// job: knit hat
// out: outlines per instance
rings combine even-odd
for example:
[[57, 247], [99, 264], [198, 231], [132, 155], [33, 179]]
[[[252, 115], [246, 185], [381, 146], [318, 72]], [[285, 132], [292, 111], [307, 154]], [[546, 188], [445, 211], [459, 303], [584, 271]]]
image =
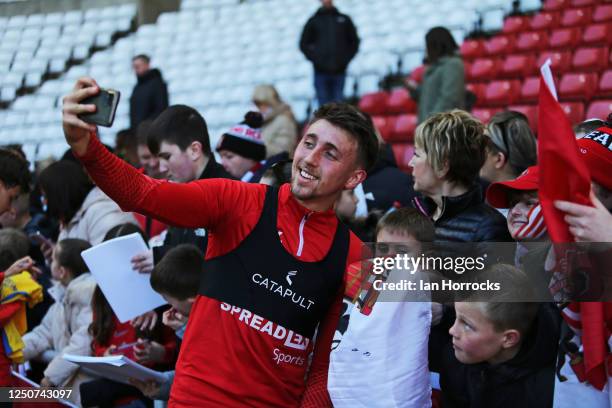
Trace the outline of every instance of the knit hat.
[[509, 208], [508, 195], [509, 191], [523, 191], [538, 190], [539, 172], [537, 166], [531, 166], [514, 180], [492, 183], [488, 188], [486, 192], [486, 198], [490, 205], [496, 208]]
[[596, 130], [586, 135], [582, 138], [577, 140], [578, 149], [580, 154], [587, 166], [591, 175], [591, 179], [606, 189], [612, 189], [612, 128], [606, 126], [602, 126]]
[[223, 134], [216, 148], [216, 151], [227, 150], [242, 156], [259, 162], [265, 159], [266, 155], [266, 148], [261, 133], [261, 128], [263, 121], [262, 115], [258, 112], [249, 111], [245, 116], [243, 122], [232, 127], [230, 130]]

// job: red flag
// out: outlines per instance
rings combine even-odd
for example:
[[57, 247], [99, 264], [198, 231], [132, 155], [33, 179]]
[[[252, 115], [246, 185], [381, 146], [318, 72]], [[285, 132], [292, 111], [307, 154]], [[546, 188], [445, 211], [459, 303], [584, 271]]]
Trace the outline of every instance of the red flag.
[[552, 241], [558, 243], [575, 241], [564, 218], [564, 213], [554, 207], [553, 201], [558, 200], [570, 201], [585, 205], [592, 205], [589, 198], [590, 186], [590, 177], [588, 169], [579, 154], [574, 133], [571, 124], [562, 108], [547, 85], [543, 72], [540, 78], [538, 119], [538, 148], [540, 175], [539, 188], [539, 198], [550, 237]]

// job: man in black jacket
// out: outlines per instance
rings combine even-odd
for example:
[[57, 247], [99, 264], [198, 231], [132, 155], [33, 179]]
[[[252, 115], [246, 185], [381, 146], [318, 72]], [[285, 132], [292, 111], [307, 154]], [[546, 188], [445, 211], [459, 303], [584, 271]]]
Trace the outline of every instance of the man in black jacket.
[[132, 61], [133, 69], [137, 77], [137, 83], [134, 87], [130, 101], [130, 127], [135, 130], [141, 122], [146, 119], [154, 119], [163, 111], [168, 107], [168, 96], [167, 87], [158, 69], [150, 69], [150, 58], [146, 55], [142, 54], [134, 57]]
[[[176, 182], [185, 183], [199, 179], [220, 178], [234, 178], [216, 161], [212, 152], [206, 123], [203, 117], [193, 108], [183, 105], [173, 105], [164, 111], [150, 126], [148, 130], [148, 146], [150, 151], [159, 158], [159, 169], [168, 179]], [[163, 245], [154, 247], [152, 252], [138, 255], [132, 259], [135, 268], [143, 272], [148, 272], [153, 268], [153, 263], [157, 263], [169, 249], [180, 244], [192, 244], [197, 246], [202, 252], [206, 254], [207, 240], [207, 232], [203, 229], [193, 229], [174, 227], [170, 226], [167, 230]]]
[[314, 65], [315, 88], [319, 106], [332, 101], [342, 101], [346, 69], [352, 59], [356, 55], [359, 45], [359, 39], [354, 24], [348, 16], [339, 12], [333, 5], [333, 0], [321, 0], [322, 6], [307, 22], [303, 30], [300, 41], [300, 48], [303, 53]]

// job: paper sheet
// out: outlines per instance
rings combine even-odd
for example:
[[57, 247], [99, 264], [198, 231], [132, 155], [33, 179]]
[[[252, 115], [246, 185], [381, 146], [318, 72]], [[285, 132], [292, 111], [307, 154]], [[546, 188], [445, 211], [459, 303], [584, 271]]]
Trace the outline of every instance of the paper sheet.
[[166, 303], [162, 297], [151, 288], [150, 281], [150, 274], [144, 274], [132, 269], [131, 257], [149, 250], [140, 234], [136, 233], [129, 235], [116, 238], [102, 243], [82, 252], [82, 256], [120, 322], [128, 321]]
[[143, 366], [121, 355], [103, 357], [81, 356], [68, 354], [64, 354], [62, 358], [77, 364], [84, 369], [89, 372], [108, 379], [128, 384], [130, 378], [146, 381], [153, 380], [159, 383], [165, 382], [166, 378], [162, 373]]

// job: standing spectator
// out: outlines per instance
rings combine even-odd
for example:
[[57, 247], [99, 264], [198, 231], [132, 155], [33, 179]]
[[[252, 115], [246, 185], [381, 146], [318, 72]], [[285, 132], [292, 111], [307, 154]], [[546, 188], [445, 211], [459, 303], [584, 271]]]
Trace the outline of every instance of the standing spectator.
[[412, 97], [418, 104], [418, 119], [420, 124], [432, 114], [457, 108], [462, 110], [465, 105], [465, 90], [464, 67], [461, 57], [457, 53], [458, 47], [451, 33], [445, 27], [433, 27], [426, 35], [426, 60], [427, 66], [422, 83], [418, 85], [411, 77], [406, 80], [406, 85]]
[[343, 92], [347, 66], [358, 51], [359, 43], [359, 38], [352, 20], [346, 15], [341, 13], [333, 6], [333, 0], [321, 0], [322, 7], [308, 20], [303, 30], [300, 41], [300, 49], [307, 59], [314, 64], [314, 74], [315, 88], [319, 105], [321, 106], [329, 102], [343, 100]]
[[130, 103], [130, 127], [135, 130], [141, 122], [146, 119], [155, 119], [162, 111], [168, 107], [168, 96], [167, 87], [159, 70], [150, 68], [150, 59], [147, 55], [142, 54], [135, 56], [132, 60], [133, 69], [137, 77], [137, 83], [132, 92]]
[[258, 85], [255, 89], [253, 95], [253, 101], [263, 116], [262, 137], [267, 149], [267, 157], [273, 156], [283, 152], [285, 152], [291, 155], [297, 143], [298, 131], [297, 123], [291, 109], [286, 103], [282, 101], [276, 89], [271, 85]]
[[13, 201], [22, 193], [29, 192], [30, 188], [29, 184], [31, 177], [28, 168], [28, 164], [26, 160], [9, 150], [0, 149], [0, 215], [9, 209]]

